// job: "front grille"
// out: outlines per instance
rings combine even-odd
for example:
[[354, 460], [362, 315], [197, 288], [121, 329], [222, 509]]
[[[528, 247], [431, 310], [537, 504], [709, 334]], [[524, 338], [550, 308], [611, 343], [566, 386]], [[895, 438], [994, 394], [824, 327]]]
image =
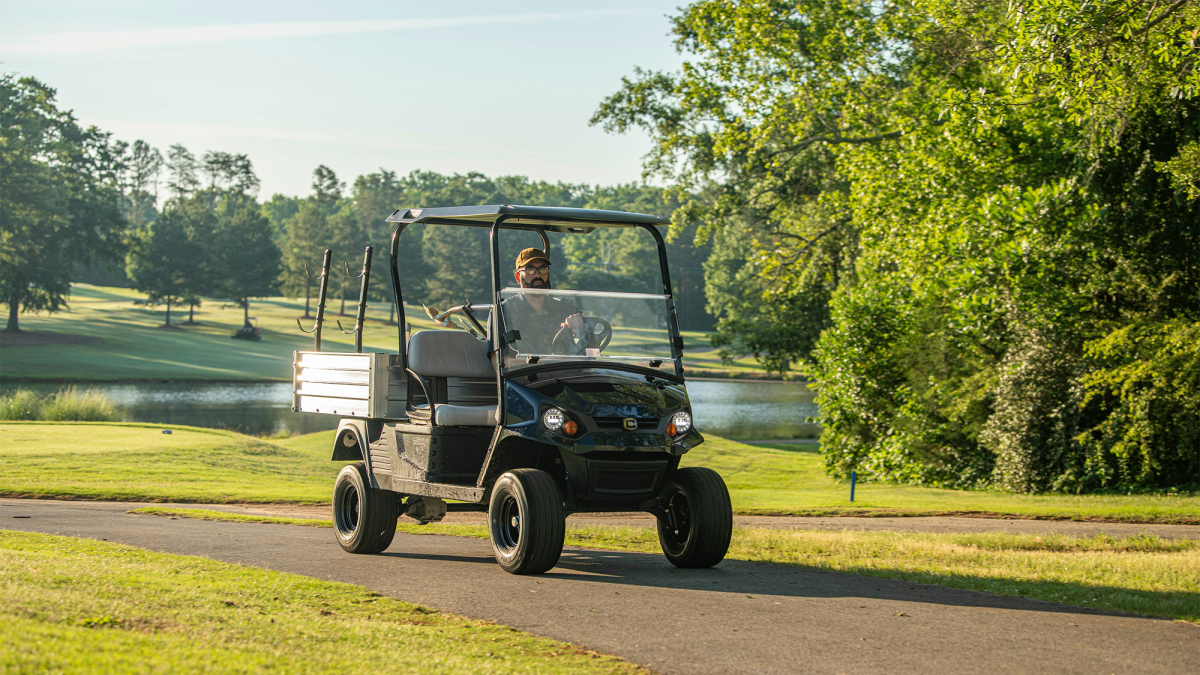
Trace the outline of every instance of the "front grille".
[[[593, 417], [593, 420], [599, 429], [608, 430], [625, 430], [623, 425], [625, 417]], [[641, 417], [637, 419], [637, 430], [652, 430], [657, 428], [660, 420], [658, 417]]]
[[596, 494], [623, 495], [648, 494], [655, 491], [666, 468], [667, 461], [659, 461], [650, 462], [612, 462], [594, 461], [590, 462], [592, 470], [592, 492]]

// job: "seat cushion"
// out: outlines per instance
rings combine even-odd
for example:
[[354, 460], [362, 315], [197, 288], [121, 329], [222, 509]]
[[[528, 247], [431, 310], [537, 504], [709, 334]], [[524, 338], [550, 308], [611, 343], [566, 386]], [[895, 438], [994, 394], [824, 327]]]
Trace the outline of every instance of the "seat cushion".
[[495, 426], [497, 422], [497, 406], [468, 406], [445, 404], [435, 405], [434, 418], [434, 424], [444, 426]]
[[412, 335], [408, 347], [409, 368], [420, 375], [427, 377], [495, 378], [495, 370], [488, 355], [489, 347], [487, 343], [473, 337], [464, 331], [452, 330], [423, 330]]

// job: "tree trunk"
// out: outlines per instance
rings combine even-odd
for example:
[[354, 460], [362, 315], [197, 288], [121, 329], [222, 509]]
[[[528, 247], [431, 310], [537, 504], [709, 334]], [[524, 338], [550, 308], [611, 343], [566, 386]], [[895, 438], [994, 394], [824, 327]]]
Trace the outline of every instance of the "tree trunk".
[[249, 298], [246, 298], [243, 304], [244, 310], [244, 326], [249, 325], [248, 312], [249, 302]]
[[306, 282], [305, 312], [304, 318], [311, 318], [310, 313], [310, 305], [311, 283], [311, 279], [307, 279]]
[[395, 316], [395, 302], [393, 301], [389, 306], [389, 316], [388, 325], [393, 325], [395, 322], [394, 318]]
[[15, 333], [20, 332], [19, 325], [19, 308], [21, 281], [19, 277], [11, 290], [8, 300], [9, 304], [9, 313], [8, 322], [4, 332]]
[[166, 315], [165, 326], [170, 327], [171, 300], [171, 296], [168, 295], [166, 299]]
[[341, 287], [341, 293], [340, 291], [341, 299], [341, 307], [339, 313], [340, 316], [345, 316], [346, 289], [344, 283]]
[[194, 310], [195, 304], [189, 304], [189, 316], [188, 323], [190, 324], [194, 323]]

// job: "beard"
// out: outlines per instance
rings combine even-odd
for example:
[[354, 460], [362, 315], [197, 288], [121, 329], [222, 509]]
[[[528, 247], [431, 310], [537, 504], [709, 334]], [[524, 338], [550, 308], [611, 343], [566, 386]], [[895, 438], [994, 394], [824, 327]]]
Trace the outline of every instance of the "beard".
[[536, 276], [533, 279], [527, 282], [522, 279], [521, 284], [521, 288], [549, 289], [552, 287], [548, 278], [544, 280], [540, 277]]

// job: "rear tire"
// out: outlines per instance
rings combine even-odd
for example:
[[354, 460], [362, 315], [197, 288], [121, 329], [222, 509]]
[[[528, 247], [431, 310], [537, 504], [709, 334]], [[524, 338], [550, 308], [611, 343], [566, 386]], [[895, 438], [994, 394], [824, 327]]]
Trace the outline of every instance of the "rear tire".
[[505, 571], [518, 575], [543, 573], [554, 567], [559, 560], [565, 539], [565, 515], [560, 492], [549, 472], [533, 469], [516, 469], [500, 476], [493, 487], [488, 512], [490, 537], [495, 558]]
[[337, 539], [342, 548], [351, 553], [377, 553], [387, 549], [393, 540], [399, 515], [399, 500], [395, 493], [370, 487], [366, 468], [362, 461], [345, 466], [336, 478], [333, 499], [333, 512], [334, 528]]
[[727, 552], [732, 532], [732, 507], [728, 491], [719, 474], [708, 468], [690, 467], [675, 471], [667, 480], [659, 497], [659, 502], [668, 518], [658, 520], [658, 535], [663, 552], [671, 563], [682, 568], [706, 568], [721, 562]]

